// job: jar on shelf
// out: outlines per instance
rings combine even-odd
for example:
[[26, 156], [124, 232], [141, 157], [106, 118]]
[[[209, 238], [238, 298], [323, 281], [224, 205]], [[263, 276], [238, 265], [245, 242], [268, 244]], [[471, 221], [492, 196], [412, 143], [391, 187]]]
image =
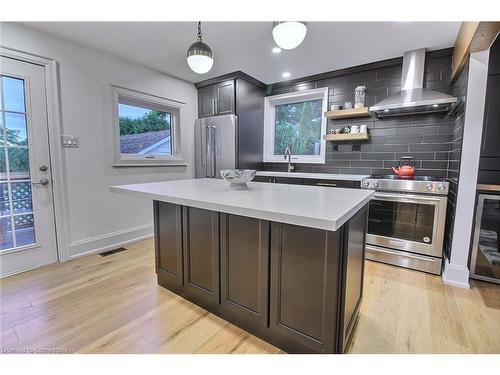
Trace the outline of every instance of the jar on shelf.
[[365, 99], [365, 95], [366, 87], [364, 86], [357, 86], [355, 89], [354, 95], [355, 97], [355, 108], [362, 108], [364, 107]]

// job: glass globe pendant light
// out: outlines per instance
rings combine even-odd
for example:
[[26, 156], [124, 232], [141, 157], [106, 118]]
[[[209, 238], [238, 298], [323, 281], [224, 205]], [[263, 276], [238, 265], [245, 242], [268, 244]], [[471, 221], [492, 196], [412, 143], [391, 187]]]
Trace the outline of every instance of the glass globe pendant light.
[[296, 48], [301, 44], [305, 37], [307, 30], [306, 22], [296, 21], [287, 21], [283, 22], [273, 22], [273, 28], [272, 33], [275, 43], [281, 48], [286, 50], [290, 50]]
[[195, 73], [200, 74], [204, 74], [210, 71], [213, 65], [214, 61], [213, 54], [211, 48], [207, 44], [202, 42], [201, 22], [198, 22], [198, 28], [197, 41], [190, 46], [187, 52], [187, 62], [189, 66]]

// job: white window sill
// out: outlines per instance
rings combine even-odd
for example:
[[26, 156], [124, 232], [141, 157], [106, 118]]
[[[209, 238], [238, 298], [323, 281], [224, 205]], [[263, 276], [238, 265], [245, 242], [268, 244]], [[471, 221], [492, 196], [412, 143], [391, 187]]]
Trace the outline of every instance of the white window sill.
[[182, 160], [173, 160], [171, 161], [167, 161], [149, 162], [147, 163], [139, 161], [135, 162], [127, 161], [122, 162], [113, 164], [113, 167], [168, 167], [187, 166], [188, 164], [186, 161]]

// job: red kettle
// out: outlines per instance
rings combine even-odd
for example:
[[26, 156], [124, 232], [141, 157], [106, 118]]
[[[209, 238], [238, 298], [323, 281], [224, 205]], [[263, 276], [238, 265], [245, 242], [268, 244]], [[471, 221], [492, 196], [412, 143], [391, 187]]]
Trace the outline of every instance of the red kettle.
[[398, 168], [392, 167], [392, 169], [396, 175], [397, 175], [402, 178], [413, 178], [415, 171], [414, 161], [412, 156], [404, 156], [400, 159]]

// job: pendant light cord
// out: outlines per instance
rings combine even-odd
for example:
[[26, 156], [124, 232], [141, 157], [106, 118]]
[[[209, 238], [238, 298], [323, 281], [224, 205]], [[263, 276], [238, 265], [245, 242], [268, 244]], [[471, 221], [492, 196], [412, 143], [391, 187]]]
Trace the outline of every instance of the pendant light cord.
[[201, 23], [201, 21], [199, 21], [198, 24], [198, 35], [197, 33], [198, 41], [201, 42], [202, 40]]

